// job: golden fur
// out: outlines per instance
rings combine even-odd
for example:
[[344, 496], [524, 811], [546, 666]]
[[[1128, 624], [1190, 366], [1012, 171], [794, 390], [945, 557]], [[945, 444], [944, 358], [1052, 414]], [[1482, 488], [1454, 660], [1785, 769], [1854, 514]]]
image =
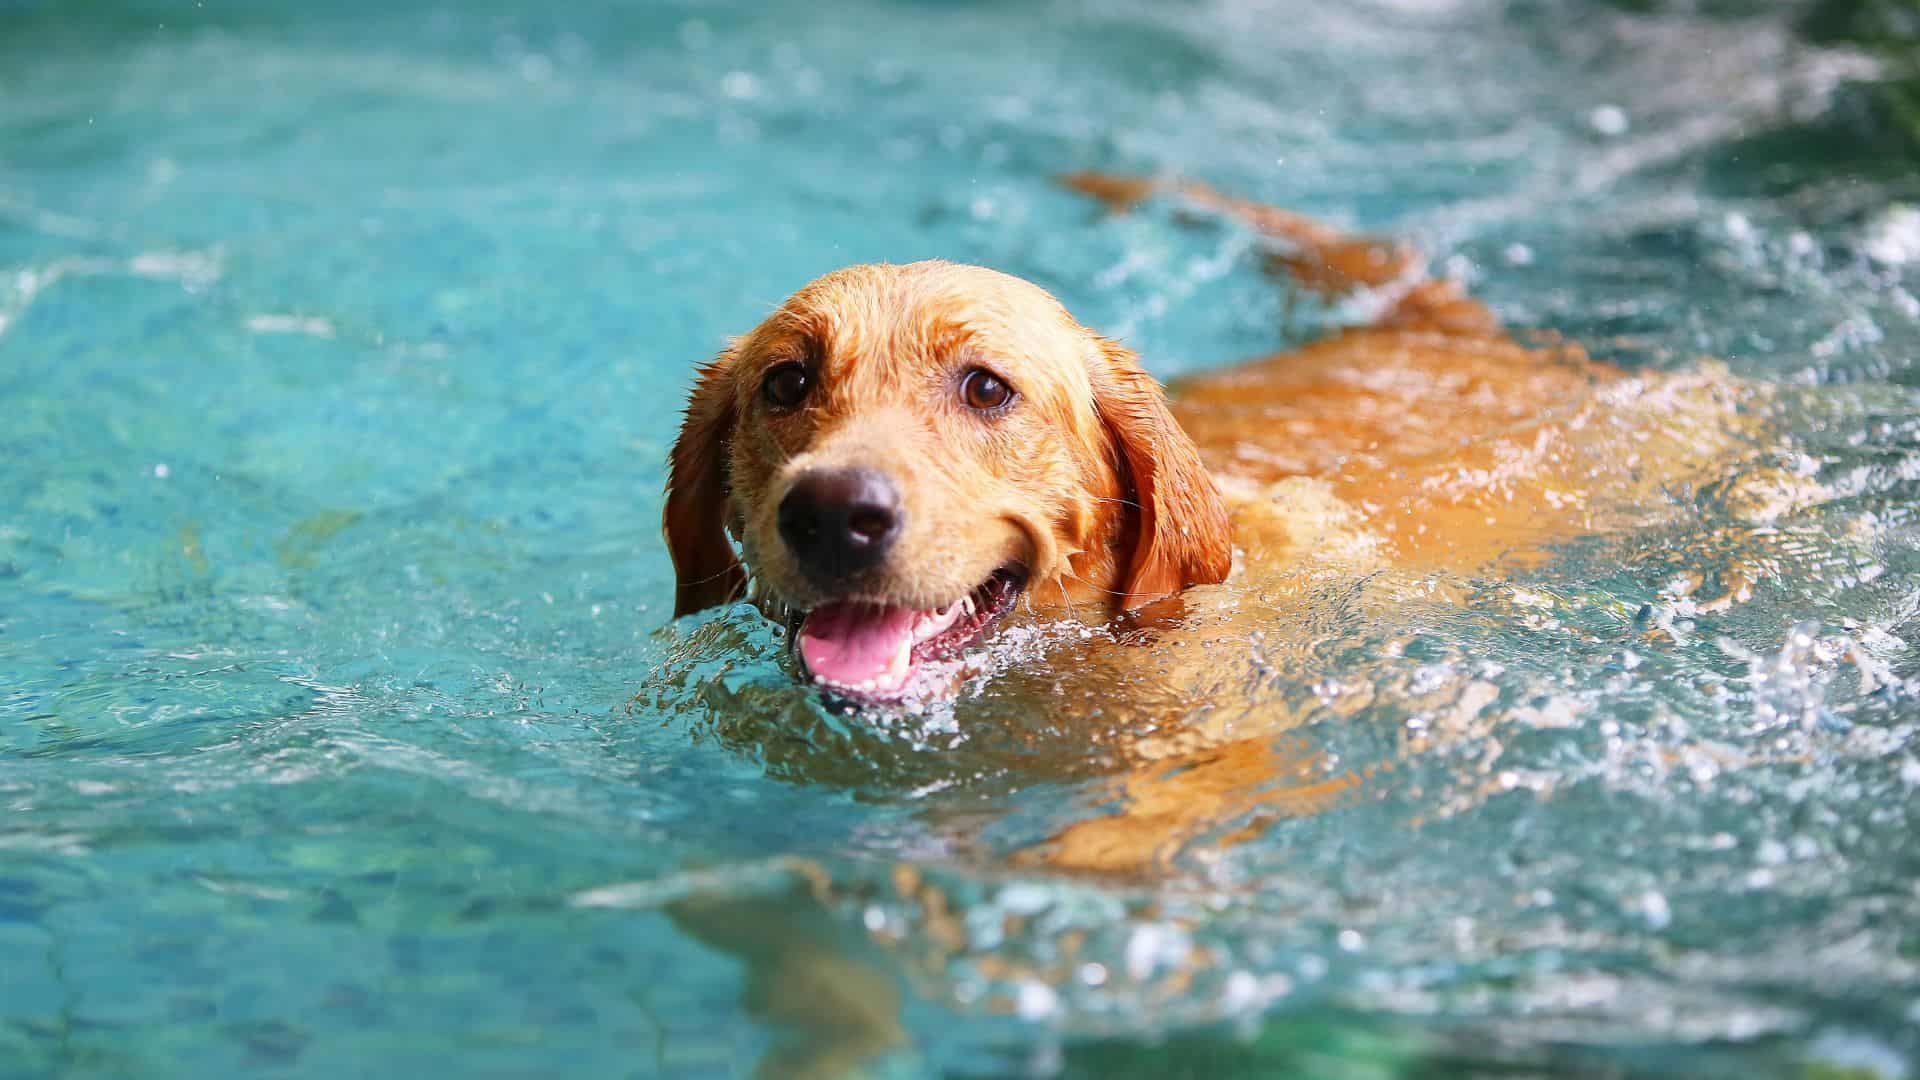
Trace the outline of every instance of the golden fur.
[[[819, 600], [775, 532], [774, 511], [796, 474], [815, 466], [885, 466], [901, 483], [907, 530], [870, 598], [917, 608], [938, 607], [964, 595], [1010, 558], [1030, 568], [1036, 602], [1132, 606], [1226, 576], [1231, 557], [1227, 524], [1217, 491], [1153, 381], [1128, 350], [1081, 327], [1049, 294], [1022, 280], [979, 267], [925, 262], [851, 267], [814, 281], [702, 370], [676, 451], [665, 526], [680, 581], [677, 615], [737, 598], [746, 579], [725, 534], [737, 536], [766, 603], [806, 607]], [[987, 366], [1015, 385], [1022, 400], [1006, 416], [983, 421], [960, 405], [950, 386], [972, 366]], [[820, 389], [807, 408], [782, 415], [758, 404], [757, 388], [770, 367], [797, 360], [814, 369]]]
[[[1128, 349], [1083, 327], [1038, 286], [987, 269], [939, 263], [850, 267], [808, 285], [701, 371], [673, 457], [665, 526], [678, 577], [676, 612], [685, 615], [747, 594], [774, 616], [824, 600], [797, 570], [777, 535], [773, 512], [797, 472], [815, 465], [884, 466], [901, 484], [907, 531], [865, 596], [917, 608], [947, 604], [1011, 558], [1031, 569], [1027, 598], [1035, 615], [1102, 619], [1179, 595], [1179, 639], [1081, 653], [1070, 675], [1119, 698], [1136, 688], [1157, 714], [1137, 732], [1107, 732], [1099, 751], [1114, 765], [1099, 808], [1014, 859], [1054, 870], [1135, 876], [1162, 873], [1198, 837], [1223, 847], [1258, 832], [1274, 815], [1315, 812], [1362, 782], [1282, 735], [1293, 722], [1283, 701], [1238, 701], [1209, 642], [1251, 642], [1279, 612], [1299, 609], [1326, 576], [1363, 584], [1344, 595], [1384, 609], [1419, 589], [1445, 603], [1447, 574], [1493, 575], [1536, 563], [1568, 539], [1673, 513], [1672, 491], [1701, 487], [1753, 456], [1754, 408], [1766, 394], [1709, 364], [1687, 375], [1636, 375], [1590, 359], [1577, 345], [1548, 338], [1523, 345], [1453, 283], [1423, 277], [1412, 252], [1190, 184], [1077, 173], [1063, 182], [1119, 211], [1160, 192], [1243, 222], [1277, 243], [1270, 267], [1327, 296], [1367, 292], [1377, 317], [1297, 350], [1176, 383], [1169, 399]], [[763, 1001], [822, 1017], [804, 1051], [769, 1068], [829, 1075], [899, 1040], [897, 992], [863, 965], [780, 932], [780, 907], [699, 902], [677, 915], [702, 937], [749, 960]], [[757, 387], [771, 366], [798, 359], [818, 372], [818, 391], [805, 409], [779, 414], [760, 405]], [[1017, 388], [1019, 405], [992, 419], [966, 413], [953, 393], [958, 372], [984, 364]], [[1459, 685], [1427, 739], [1465, 730], [1487, 703], [1486, 686]], [[1774, 507], [1794, 494], [1767, 469], [1744, 469], [1732, 502]], [[1706, 608], [1738, 601], [1750, 585], [1737, 569]], [[1032, 695], [1054, 707], [1058, 686], [1036, 675]]]
[[[1271, 267], [1328, 296], [1367, 290], [1379, 309], [1374, 319], [1294, 350], [1177, 382], [1169, 399], [1128, 349], [1083, 327], [1038, 286], [988, 269], [935, 262], [851, 267], [816, 280], [702, 369], [673, 458], [665, 525], [679, 579], [676, 612], [684, 614], [743, 596], [749, 576], [728, 540], [737, 537], [761, 607], [776, 616], [820, 602], [776, 535], [773, 512], [797, 472], [816, 465], [884, 465], [902, 484], [908, 530], [866, 596], [918, 608], [951, 602], [1010, 558], [1032, 569], [1027, 601], [1033, 614], [1101, 620], [1177, 594], [1187, 641], [1246, 641], [1304, 595], [1303, 566], [1364, 581], [1357, 603], [1392, 605], [1437, 573], [1497, 575], [1543, 561], [1554, 546], [1599, 527], [1621, 527], [1674, 512], [1673, 491], [1700, 487], [1752, 455], [1753, 406], [1765, 393], [1710, 364], [1687, 374], [1631, 375], [1555, 338], [1522, 345], [1452, 282], [1423, 277], [1413, 253], [1389, 242], [1346, 236], [1295, 214], [1227, 197], [1204, 186], [1077, 173], [1063, 181], [1119, 212], [1160, 191], [1244, 222], [1280, 244]], [[1318, 805], [1352, 785], [1353, 777], [1309, 779], [1297, 755], [1276, 751], [1273, 736], [1291, 724], [1278, 704], [1230, 701], [1217, 652], [1165, 643], [1082, 656], [1071, 675], [1108, 688], [1151, 679], [1161, 715], [1108, 750], [1126, 764], [1114, 777], [1119, 812], [1093, 815], [1027, 856], [1061, 868], [1133, 874], [1165, 866], [1188, 840], [1265, 805]], [[987, 365], [1019, 390], [1019, 406], [994, 419], [967, 414], [952, 389], [959, 371]], [[771, 413], [756, 400], [762, 374], [793, 359], [817, 369], [819, 391], [804, 410]], [[1750, 584], [1737, 568], [1709, 609], [1741, 598]], [[1254, 783], [1260, 776], [1301, 776], [1293, 786]], [[1742, 484], [1767, 484], [1767, 470], [1750, 470]]]
[[[797, 473], [816, 466], [884, 465], [902, 486], [908, 530], [865, 598], [924, 609], [956, 600], [1008, 559], [1028, 566], [1030, 605], [1102, 617], [1226, 578], [1237, 546], [1251, 566], [1283, 565], [1310, 549], [1406, 568], [1465, 570], [1533, 561], [1588, 528], [1596, 505], [1653, 497], [1724, 451], [1726, 423], [1678, 424], [1675, 417], [1728, 415], [1736, 390], [1713, 371], [1648, 385], [1566, 343], [1517, 344], [1487, 310], [1448, 282], [1419, 278], [1412, 254], [1384, 242], [1343, 236], [1294, 214], [1233, 200], [1197, 184], [1174, 185], [1190, 201], [1240, 218], [1290, 247], [1274, 263], [1317, 291], [1374, 290], [1385, 308], [1378, 318], [1305, 347], [1177, 384], [1171, 403], [1128, 349], [1083, 327], [1038, 286], [988, 269], [937, 262], [849, 267], [812, 282], [701, 370], [674, 453], [664, 525], [679, 579], [676, 615], [739, 599], [749, 579], [728, 538], [738, 539], [760, 603], [775, 613], [821, 601], [775, 533], [774, 510]], [[969, 366], [987, 366], [1018, 389], [1019, 406], [991, 420], [967, 413], [951, 388]], [[775, 364], [807, 363], [820, 389], [805, 409], [780, 414], [758, 402], [760, 379]], [[1122, 209], [1158, 189], [1153, 183], [1080, 173], [1065, 182]]]

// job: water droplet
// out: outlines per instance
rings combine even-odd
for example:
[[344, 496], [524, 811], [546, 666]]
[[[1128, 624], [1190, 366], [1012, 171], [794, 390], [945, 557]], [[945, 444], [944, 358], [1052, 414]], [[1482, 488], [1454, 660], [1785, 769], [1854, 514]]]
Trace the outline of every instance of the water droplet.
[[1640, 913], [1645, 919], [1649, 926], [1657, 930], [1666, 928], [1671, 922], [1671, 911], [1669, 903], [1662, 893], [1649, 889], [1638, 898], [1637, 906]]
[[1623, 135], [1630, 129], [1630, 121], [1627, 113], [1618, 105], [1604, 104], [1592, 109], [1587, 118], [1588, 126], [1596, 133], [1609, 138]]
[[1052, 987], [1036, 980], [1023, 980], [1016, 989], [1015, 1008], [1018, 1015], [1029, 1022], [1047, 1019], [1059, 1011], [1060, 1003], [1059, 995]]

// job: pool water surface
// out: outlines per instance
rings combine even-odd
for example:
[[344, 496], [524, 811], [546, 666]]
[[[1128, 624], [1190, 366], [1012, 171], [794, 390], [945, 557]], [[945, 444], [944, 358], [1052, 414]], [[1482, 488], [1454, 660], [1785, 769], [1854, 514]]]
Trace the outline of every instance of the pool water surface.
[[[0, 1075], [751, 1075], [864, 1060], [876, 1075], [1433, 1075], [1912, 1076], [1920, 1035], [1920, 173], [1859, 129], [1855, 86], [1885, 61], [1798, 37], [1795, 9], [1491, 0], [725, 3], [0, 3], [0, 972]], [[1336, 796], [1257, 806], [1149, 874], [1069, 874], [1020, 855], [1133, 798], [1100, 769], [1101, 731], [1179, 719], [1150, 694], [1058, 702], [996, 685], [919, 715], [839, 716], [790, 680], [779, 633], [744, 607], [673, 622], [671, 565], [658, 531], [666, 454], [694, 367], [811, 277], [851, 262], [948, 257], [1032, 278], [1168, 378], [1275, 351], [1354, 313], [1288, 300], [1247, 230], [1166, 204], [1107, 218], [1049, 179], [1080, 168], [1186, 175], [1338, 223], [1412, 238], [1521, 330], [1555, 330], [1646, 373], [1723, 366], [1767, 401], [1740, 474], [1676, 492], [1505, 577], [1448, 576], [1391, 612], [1353, 603], [1355, 582], [1310, 583], [1273, 602], [1225, 673], [1258, 708], [1286, 711], [1289, 759], [1370, 779]], [[1067, 671], [1104, 634], [1036, 625], [996, 646], [1014, 667]], [[768, 1004], [795, 972], [817, 981], [818, 1016]]]

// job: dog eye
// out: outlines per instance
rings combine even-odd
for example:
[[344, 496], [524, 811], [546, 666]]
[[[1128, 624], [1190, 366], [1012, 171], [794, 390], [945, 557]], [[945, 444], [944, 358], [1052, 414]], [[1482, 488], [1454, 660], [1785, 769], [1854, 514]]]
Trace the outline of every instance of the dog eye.
[[993, 411], [1004, 407], [1014, 398], [1014, 392], [1012, 387], [993, 373], [982, 368], [973, 368], [964, 375], [960, 388], [963, 400], [968, 407], [980, 411]]
[[769, 405], [781, 409], [792, 409], [802, 402], [810, 389], [811, 379], [804, 365], [797, 362], [789, 362], [778, 365], [768, 372], [762, 384], [762, 395]]

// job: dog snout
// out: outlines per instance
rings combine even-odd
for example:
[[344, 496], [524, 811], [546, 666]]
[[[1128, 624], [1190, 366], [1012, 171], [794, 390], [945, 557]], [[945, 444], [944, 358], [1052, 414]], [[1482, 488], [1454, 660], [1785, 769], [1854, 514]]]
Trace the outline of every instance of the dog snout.
[[870, 467], [807, 471], [797, 478], [779, 505], [778, 530], [804, 572], [818, 584], [830, 587], [880, 563], [900, 535], [905, 517], [897, 487], [885, 473]]

